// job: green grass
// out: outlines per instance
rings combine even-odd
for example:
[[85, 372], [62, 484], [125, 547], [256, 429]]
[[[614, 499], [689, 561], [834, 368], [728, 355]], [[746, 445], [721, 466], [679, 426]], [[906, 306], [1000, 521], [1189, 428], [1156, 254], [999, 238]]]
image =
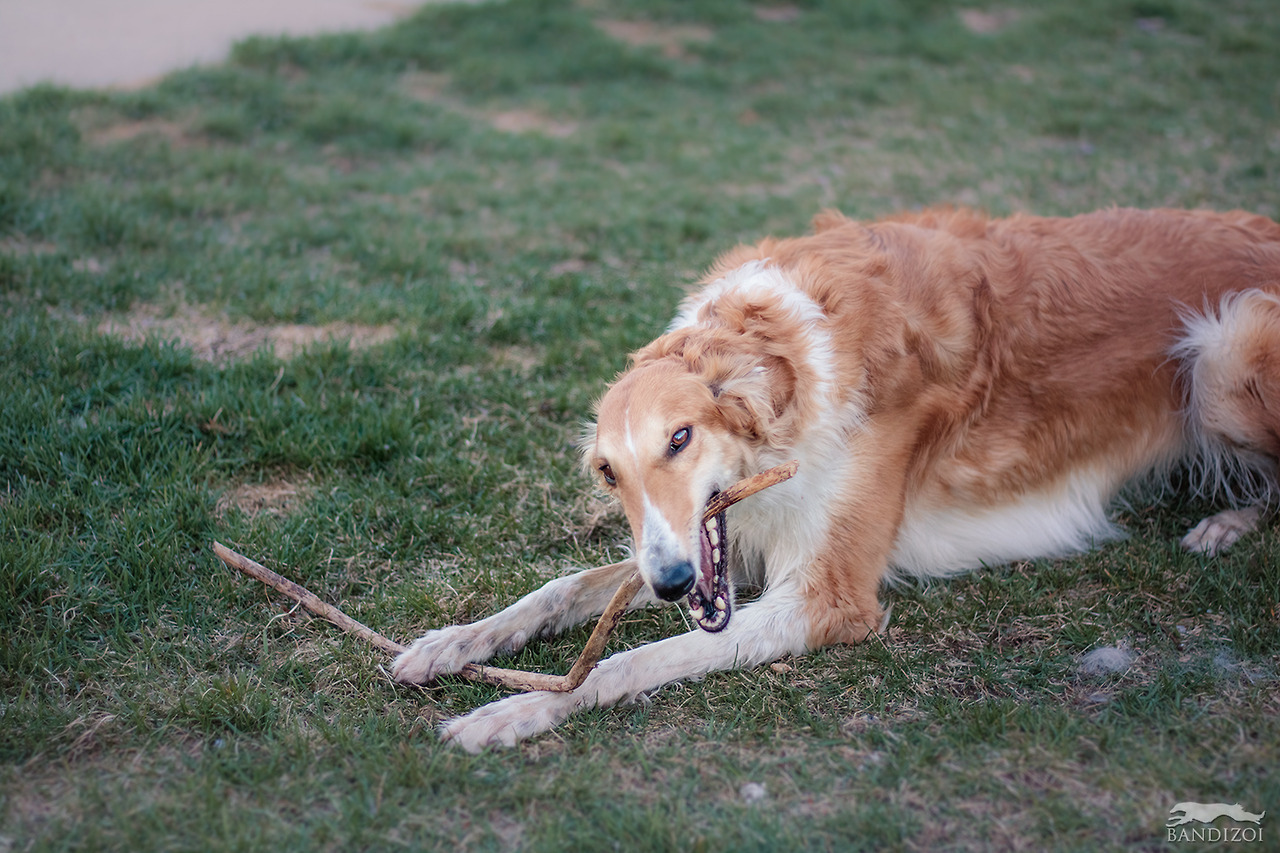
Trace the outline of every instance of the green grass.
[[[522, 747], [471, 757], [438, 744], [433, 724], [499, 696], [495, 688], [452, 680], [419, 690], [390, 683], [380, 655], [220, 567], [207, 547], [216, 537], [277, 568], [395, 638], [493, 612], [557, 572], [617, 557], [627, 531], [578, 470], [572, 443], [602, 385], [667, 322], [686, 282], [735, 241], [799, 232], [822, 205], [867, 218], [933, 202], [1066, 215], [1108, 205], [1240, 207], [1280, 216], [1280, 21], [1268, 0], [1058, 0], [992, 7], [985, 34], [954, 5], [926, 0], [757, 6], [735, 0], [544, 0], [428, 8], [384, 32], [246, 41], [223, 66], [180, 72], [141, 92], [105, 93], [34, 87], [0, 102], [0, 851], [333, 849], [1161, 849], [1167, 810], [1178, 800], [1240, 802], [1251, 811], [1280, 809], [1280, 540], [1273, 525], [1215, 561], [1182, 554], [1171, 543], [1209, 507], [1175, 498], [1125, 511], [1132, 538], [1080, 559], [994, 568], [948, 584], [893, 591], [894, 623], [887, 639], [663, 690], [640, 706], [591, 711]], [[584, 641], [586, 629], [531, 647], [513, 659], [519, 667], [563, 670]], [[641, 644], [683, 629], [674, 612], [631, 617], [614, 645]], [[1082, 676], [1081, 654], [1120, 642], [1138, 655], [1122, 675]], [[655, 44], [622, 44], [596, 23], [650, 21]], [[762, 803], [739, 795], [749, 781], [766, 785]]]

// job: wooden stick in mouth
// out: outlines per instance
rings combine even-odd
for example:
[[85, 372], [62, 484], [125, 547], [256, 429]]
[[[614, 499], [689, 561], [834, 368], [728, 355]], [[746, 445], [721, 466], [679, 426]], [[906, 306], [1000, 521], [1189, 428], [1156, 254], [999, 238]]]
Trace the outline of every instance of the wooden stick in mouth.
[[[631, 601], [644, 583], [638, 572], [634, 572], [616, 591], [600, 617], [582, 652], [566, 675], [554, 675], [493, 667], [473, 663], [465, 664], [457, 674], [470, 679], [499, 685], [522, 692], [537, 691], [567, 692], [577, 689], [600, 660], [609, 637], [616, 628]], [[359, 636], [378, 648], [397, 655], [408, 649], [360, 623], [292, 581], [215, 541], [213, 552], [225, 564], [270, 586], [346, 632]], [[744, 479], [714, 496], [708, 503], [703, 515], [703, 522], [717, 515], [732, 505], [764, 489], [787, 480], [795, 474], [799, 463], [792, 461]]]
[[773, 467], [755, 475], [743, 479], [712, 497], [705, 509], [702, 520], [706, 522], [734, 504], [769, 487], [791, 478], [798, 469], [798, 461], [793, 461]]

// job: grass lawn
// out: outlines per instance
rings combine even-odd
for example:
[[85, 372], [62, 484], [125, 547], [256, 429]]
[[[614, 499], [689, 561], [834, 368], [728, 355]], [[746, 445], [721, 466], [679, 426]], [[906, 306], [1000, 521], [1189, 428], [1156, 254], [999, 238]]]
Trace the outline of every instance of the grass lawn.
[[[1280, 801], [1280, 533], [1273, 524], [1217, 560], [1183, 554], [1172, 544], [1209, 506], [1173, 495], [1120, 508], [1132, 538], [1078, 559], [997, 567], [951, 583], [893, 591], [894, 623], [884, 639], [661, 690], [640, 705], [592, 711], [525, 745], [472, 757], [438, 743], [434, 724], [501, 695], [496, 688], [450, 679], [424, 689], [393, 684], [381, 668], [388, 659], [221, 566], [208, 547], [217, 538], [290, 576], [395, 639], [493, 612], [558, 573], [618, 557], [626, 525], [579, 471], [572, 443], [602, 386], [669, 319], [685, 284], [734, 242], [799, 232], [824, 205], [864, 218], [937, 202], [1065, 215], [1110, 205], [1242, 208], [1280, 216], [1280, 19], [1273, 0], [1056, 0], [963, 7], [936, 0], [514, 0], [429, 8], [379, 33], [244, 41], [225, 65], [179, 72], [142, 91], [107, 93], [36, 87], [0, 100], [0, 850], [686, 850], [1192, 849], [1165, 841], [1167, 812], [1178, 801], [1237, 803], [1259, 813], [1268, 847]], [[569, 665], [586, 628], [509, 657], [508, 665], [549, 671]], [[684, 629], [678, 613], [645, 611], [628, 618], [613, 645], [641, 644]], [[1108, 644], [1131, 649], [1134, 663], [1116, 675], [1086, 675], [1080, 656]]]

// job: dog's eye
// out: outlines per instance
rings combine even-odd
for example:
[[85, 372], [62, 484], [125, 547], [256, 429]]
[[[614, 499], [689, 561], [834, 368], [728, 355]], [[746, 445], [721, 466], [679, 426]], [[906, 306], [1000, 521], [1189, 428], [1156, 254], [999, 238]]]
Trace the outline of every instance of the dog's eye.
[[691, 432], [690, 428], [686, 427], [678, 430], [672, 435], [669, 447], [673, 454], [681, 451], [688, 443], [691, 437]]
[[615, 486], [617, 482], [616, 477], [610, 465], [604, 464], [599, 467], [598, 469], [604, 478], [605, 482], [610, 486]]

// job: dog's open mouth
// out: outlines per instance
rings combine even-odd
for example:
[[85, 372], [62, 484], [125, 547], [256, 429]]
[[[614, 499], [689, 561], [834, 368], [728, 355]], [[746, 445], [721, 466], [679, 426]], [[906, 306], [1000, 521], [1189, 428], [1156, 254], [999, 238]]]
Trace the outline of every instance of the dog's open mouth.
[[722, 511], [703, 522], [700, 529], [701, 549], [700, 570], [693, 589], [688, 596], [690, 614], [698, 625], [705, 631], [716, 632], [723, 630], [729, 623], [732, 607], [732, 598], [727, 579], [728, 547], [726, 512]]

